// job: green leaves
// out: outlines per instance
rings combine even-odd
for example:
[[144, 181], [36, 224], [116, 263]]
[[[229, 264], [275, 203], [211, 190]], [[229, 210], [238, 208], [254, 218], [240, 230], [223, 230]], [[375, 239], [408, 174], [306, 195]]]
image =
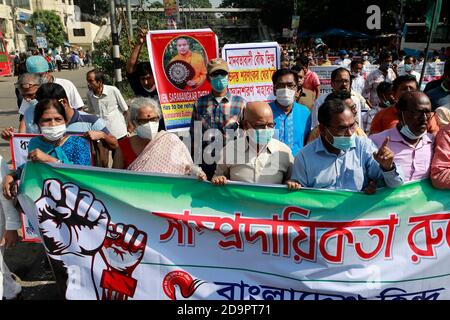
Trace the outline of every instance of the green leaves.
[[[46, 37], [48, 42], [49, 48], [54, 48], [63, 44], [67, 37], [66, 36], [65, 29], [60, 17], [55, 12], [43, 10], [35, 11], [28, 22], [33, 29], [37, 27], [37, 36], [41, 35]], [[39, 32], [42, 26], [44, 27], [44, 33]]]

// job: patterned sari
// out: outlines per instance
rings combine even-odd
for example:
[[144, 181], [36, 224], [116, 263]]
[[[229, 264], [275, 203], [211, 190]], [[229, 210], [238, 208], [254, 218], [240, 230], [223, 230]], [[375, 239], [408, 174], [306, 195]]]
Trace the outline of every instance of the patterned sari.
[[194, 165], [190, 153], [187, 148], [179, 138], [174, 134], [163, 131], [159, 131], [155, 138], [150, 141], [138, 157], [128, 166], [127, 170], [146, 172], [181, 175], [189, 175]]

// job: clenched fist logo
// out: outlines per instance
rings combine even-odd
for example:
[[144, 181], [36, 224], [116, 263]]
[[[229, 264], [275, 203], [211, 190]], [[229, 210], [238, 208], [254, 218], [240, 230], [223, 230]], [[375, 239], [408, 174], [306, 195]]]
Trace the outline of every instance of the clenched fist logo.
[[97, 199], [91, 192], [81, 189], [74, 184], [70, 183], [63, 184], [59, 181], [54, 179], [47, 179], [44, 184], [41, 196], [36, 202], [40, 227], [48, 253], [54, 258], [61, 258], [68, 253], [80, 257], [91, 257], [93, 262], [97, 252], [106, 265], [106, 269], [92, 270], [93, 274], [101, 275], [100, 286], [103, 290], [102, 299], [119, 299], [124, 300], [134, 296], [137, 284], [137, 280], [133, 278], [132, 274], [143, 258], [147, 242], [147, 234], [139, 230], [135, 226], [111, 223], [110, 215], [102, 202]]
[[110, 221], [110, 217], [105, 207], [101, 201], [97, 200], [91, 192], [85, 190], [81, 190], [78, 186], [70, 183], [63, 184], [55, 179], [45, 180], [41, 198], [36, 201], [40, 227], [47, 248], [50, 255], [56, 255], [73, 254], [82, 256], [89, 255], [94, 255], [104, 243], [108, 225]]

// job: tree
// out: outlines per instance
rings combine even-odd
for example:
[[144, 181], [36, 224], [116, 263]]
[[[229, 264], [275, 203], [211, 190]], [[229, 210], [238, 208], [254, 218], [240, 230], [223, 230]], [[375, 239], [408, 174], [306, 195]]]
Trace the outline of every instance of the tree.
[[197, 8], [212, 8], [212, 4], [208, 1], [210, 0], [179, 0], [179, 6], [183, 8], [190, 8], [188, 7]]
[[[52, 11], [42, 10], [38, 10], [33, 13], [28, 22], [30, 26], [36, 30], [36, 26], [43, 25], [44, 29], [43, 32], [47, 40], [49, 47], [54, 48], [63, 45], [63, 44], [67, 37], [66, 33], [64, 31], [65, 29], [63, 24], [59, 15]], [[39, 35], [39, 33], [36, 34]]]

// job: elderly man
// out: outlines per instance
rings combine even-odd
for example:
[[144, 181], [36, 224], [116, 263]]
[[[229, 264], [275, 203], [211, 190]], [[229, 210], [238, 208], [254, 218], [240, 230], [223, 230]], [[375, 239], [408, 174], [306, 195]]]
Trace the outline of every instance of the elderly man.
[[295, 100], [297, 89], [298, 77], [296, 73], [288, 69], [280, 69], [273, 74], [272, 79], [276, 100], [270, 104], [273, 113], [273, 117], [276, 125], [275, 128], [276, 129], [275, 138], [289, 146], [294, 156], [304, 145], [311, 129], [311, 118], [309, 109], [306, 106], [298, 104]]
[[190, 128], [191, 144], [193, 151], [194, 162], [198, 163], [202, 162], [201, 166], [203, 170], [207, 175], [210, 180], [212, 177], [216, 168], [215, 159], [215, 150], [213, 149], [206, 155], [202, 152], [210, 145], [209, 141], [219, 134], [222, 135], [222, 143], [221, 148], [227, 143], [226, 139], [231, 139], [238, 128], [242, 111], [245, 107], [245, 100], [240, 96], [232, 95], [228, 88], [228, 66], [225, 60], [218, 58], [210, 60], [207, 66], [208, 74], [207, 79], [210, 83], [212, 87], [212, 91], [207, 95], [200, 97], [195, 103], [193, 109]]
[[295, 159], [292, 180], [304, 187], [358, 191], [365, 191], [369, 194], [376, 182], [383, 181], [388, 187], [395, 187], [403, 183], [403, 176], [400, 169], [395, 166], [393, 152], [387, 147], [389, 139], [386, 139], [378, 150], [370, 139], [362, 137], [356, 137], [355, 132], [357, 124], [351, 109], [340, 99], [326, 101], [319, 111], [320, 137], [301, 150]]
[[[388, 129], [395, 127], [399, 121], [399, 113], [395, 104], [390, 107], [383, 109], [375, 115], [372, 121], [370, 130], [370, 134], [374, 134], [379, 133]], [[418, 84], [415, 77], [411, 75], [403, 75], [394, 80], [393, 86], [393, 90], [394, 96], [397, 102], [404, 93], [418, 90]], [[428, 120], [428, 132], [435, 135], [439, 130], [439, 126], [437, 122], [436, 118], [433, 114]]]
[[427, 95], [421, 92], [409, 92], [402, 95], [397, 104], [397, 109], [400, 116], [400, 121], [395, 127], [369, 137], [379, 148], [387, 137], [390, 139], [389, 147], [395, 154], [394, 160], [396, 164], [400, 166], [404, 174], [405, 183], [406, 182], [428, 178], [429, 176], [434, 147], [434, 136], [427, 132], [427, 123], [432, 114], [431, 107], [431, 103]]
[[36, 73], [42, 76], [44, 80], [44, 83], [55, 83], [61, 85], [64, 89], [69, 100], [71, 107], [75, 109], [80, 109], [85, 105], [77, 89], [73, 83], [69, 80], [60, 78], [55, 78], [49, 71], [49, 66], [47, 62], [44, 57], [38, 55], [27, 58], [26, 62], [26, 66], [29, 73]]
[[[338, 68], [333, 71], [331, 75], [331, 85], [334, 93], [341, 91], [350, 92], [352, 99], [354, 102], [357, 109], [357, 116], [356, 120], [358, 124], [362, 123], [361, 119], [362, 115], [361, 116], [362, 111], [370, 109], [365, 99], [357, 92], [352, 90], [351, 87], [352, 84], [350, 71], [345, 68]], [[320, 98], [316, 100], [312, 113], [312, 127], [316, 127], [319, 123], [318, 118], [318, 111], [320, 107], [324, 102], [328, 95], [323, 94]]]
[[204, 59], [202, 55], [198, 53], [191, 51], [189, 45], [187, 38], [178, 38], [176, 43], [178, 54], [169, 61], [171, 62], [178, 61], [182, 61], [186, 62], [191, 65], [195, 72], [195, 73], [191, 80], [187, 81], [186, 85], [185, 90], [190, 90], [198, 87], [204, 82], [206, 78], [207, 72]]
[[229, 142], [222, 151], [212, 182], [215, 185], [224, 185], [228, 180], [264, 184], [281, 184], [286, 182], [290, 179], [294, 157], [289, 147], [283, 143], [273, 138], [275, 124], [273, 118], [271, 107], [266, 102], [254, 102], [248, 104], [244, 112], [243, 127], [245, 131], [245, 135], [237, 140]]
[[[37, 101], [35, 97], [41, 83], [42, 83], [42, 79], [40, 75], [33, 73], [25, 73], [19, 76], [17, 83], [15, 85], [18, 90], [23, 98], [20, 110], [19, 108], [20, 119], [19, 128], [18, 133], [40, 133], [37, 127], [34, 123], [34, 108], [37, 103]], [[2, 138], [9, 141], [11, 134], [16, 130], [12, 127], [7, 127], [2, 133]]]
[[352, 85], [351, 87], [352, 91], [362, 94], [364, 87], [365, 83], [365, 79], [362, 73], [363, 69], [363, 61], [359, 60], [353, 60], [350, 65], [351, 71]]

